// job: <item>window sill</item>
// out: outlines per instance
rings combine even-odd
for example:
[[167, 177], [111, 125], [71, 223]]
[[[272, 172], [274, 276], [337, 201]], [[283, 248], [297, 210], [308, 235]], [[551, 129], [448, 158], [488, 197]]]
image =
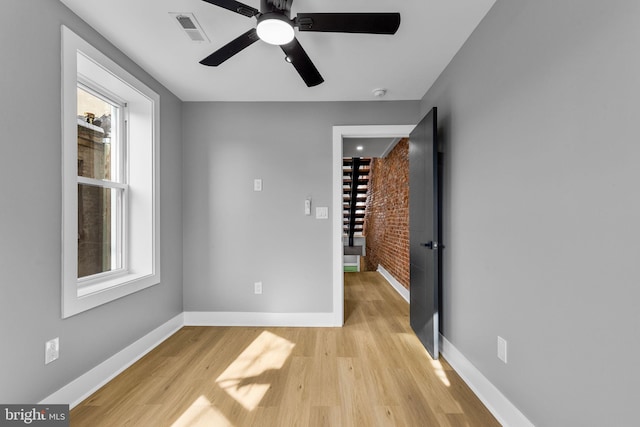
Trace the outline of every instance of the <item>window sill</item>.
[[113, 276], [107, 279], [92, 281], [90, 283], [79, 285], [77, 294], [78, 298], [84, 298], [96, 294], [118, 288], [122, 286], [135, 285], [136, 282], [153, 276], [153, 274], [135, 273], [121, 273]]
[[159, 272], [147, 273], [127, 274], [105, 280], [78, 288], [77, 286], [73, 290], [65, 288], [65, 291], [69, 293], [64, 296], [62, 306], [62, 317], [67, 318], [142, 290], [153, 286], [159, 284], [161, 280]]

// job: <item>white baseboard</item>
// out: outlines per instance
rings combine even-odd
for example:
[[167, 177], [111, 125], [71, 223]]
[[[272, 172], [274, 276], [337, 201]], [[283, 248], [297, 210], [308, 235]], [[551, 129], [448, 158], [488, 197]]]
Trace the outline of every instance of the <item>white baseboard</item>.
[[[68, 404], [73, 408], [184, 326], [247, 326], [270, 327], [340, 327], [343, 323], [337, 322], [335, 313], [255, 313], [233, 312], [183, 312], [154, 330], [41, 401], [40, 404]], [[454, 346], [444, 336], [440, 336], [442, 354], [452, 367], [504, 427], [535, 427], [532, 423]], [[409, 301], [409, 292], [380, 265], [378, 270], [405, 300]]]
[[506, 427], [534, 427], [534, 424], [529, 421], [488, 379], [455, 347], [444, 336], [440, 335], [441, 345], [441, 354], [500, 423]]
[[398, 293], [408, 302], [410, 301], [410, 292], [385, 269], [382, 265], [378, 265], [377, 271], [381, 274]]
[[[444, 336], [440, 335], [440, 351], [442, 355], [476, 395], [503, 426], [508, 427], [534, 427], [534, 425], [455, 347]], [[408, 302], [410, 301], [410, 291], [405, 288], [383, 267], [379, 265], [377, 270], [402, 297]]]
[[39, 404], [69, 404], [73, 408], [164, 341], [184, 326], [245, 326], [268, 327], [342, 327], [342, 319], [338, 319], [335, 313], [256, 313], [234, 312], [183, 312], [157, 328], [100, 364], [42, 400]]
[[41, 401], [40, 404], [69, 404], [72, 409], [116, 376], [126, 369], [184, 326], [184, 317], [181, 313], [149, 333], [89, 371], [79, 377]]
[[332, 312], [328, 313], [281, 313], [251, 312], [184, 312], [184, 316], [185, 325], [190, 326], [246, 326], [269, 327], [338, 327], [342, 326], [342, 319], [336, 319], [336, 314]]

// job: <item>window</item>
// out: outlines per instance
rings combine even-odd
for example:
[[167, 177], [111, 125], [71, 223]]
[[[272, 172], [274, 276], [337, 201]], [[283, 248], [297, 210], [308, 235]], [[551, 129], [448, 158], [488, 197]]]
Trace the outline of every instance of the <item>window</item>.
[[125, 202], [128, 198], [128, 187], [126, 183], [124, 152], [126, 148], [125, 134], [126, 114], [126, 103], [110, 100], [97, 89], [91, 88], [91, 81], [82, 83], [78, 81], [77, 94], [77, 162], [78, 198], [77, 276], [79, 285], [100, 275], [112, 274], [122, 271], [125, 267], [124, 259], [126, 207]]
[[65, 318], [156, 284], [160, 282], [159, 255], [158, 146], [159, 96], [145, 85], [69, 30], [62, 26], [63, 63], [62, 75], [63, 107], [63, 177], [62, 314]]

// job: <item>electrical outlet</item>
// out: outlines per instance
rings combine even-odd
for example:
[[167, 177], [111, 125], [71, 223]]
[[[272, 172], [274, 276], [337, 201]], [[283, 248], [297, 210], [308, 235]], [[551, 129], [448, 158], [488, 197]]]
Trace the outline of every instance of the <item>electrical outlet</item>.
[[258, 192], [262, 191], [262, 179], [254, 179], [254, 191]]
[[507, 361], [507, 341], [501, 337], [499, 335], [497, 338], [497, 354], [498, 358], [504, 362], [506, 365]]
[[254, 285], [254, 293], [257, 294], [262, 294], [262, 282], [255, 282]]
[[59, 336], [54, 339], [50, 340], [45, 343], [45, 364], [48, 364], [55, 360], [59, 358]]

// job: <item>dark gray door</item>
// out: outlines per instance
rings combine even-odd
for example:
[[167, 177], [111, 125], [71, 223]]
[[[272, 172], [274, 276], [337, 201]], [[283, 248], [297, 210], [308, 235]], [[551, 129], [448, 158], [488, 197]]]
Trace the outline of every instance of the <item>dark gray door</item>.
[[421, 121], [410, 134], [409, 149], [409, 201], [410, 215], [409, 219], [410, 229], [410, 325], [431, 356], [436, 360], [439, 356], [439, 254], [441, 250], [440, 233], [440, 200], [439, 169], [437, 135], [437, 110], [435, 106]]

